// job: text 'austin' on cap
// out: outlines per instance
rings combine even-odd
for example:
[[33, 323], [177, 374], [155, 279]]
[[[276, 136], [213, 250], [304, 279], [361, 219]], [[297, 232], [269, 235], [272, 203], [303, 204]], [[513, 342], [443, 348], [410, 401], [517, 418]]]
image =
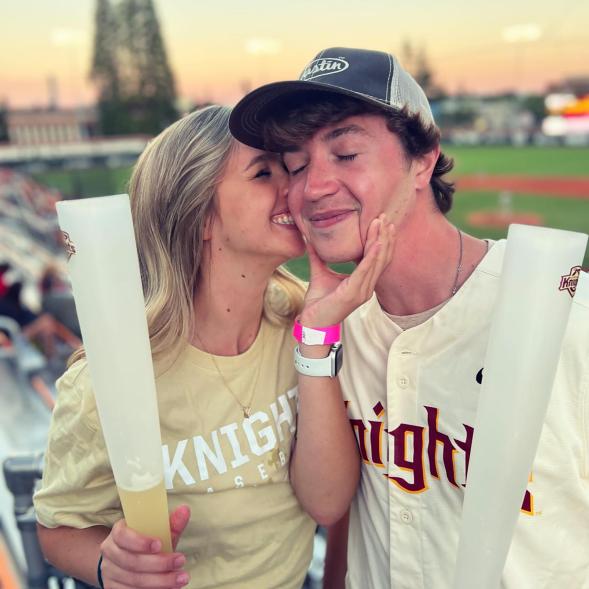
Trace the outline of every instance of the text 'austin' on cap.
[[234, 137], [243, 143], [260, 149], [264, 149], [263, 136], [263, 122], [269, 112], [280, 107], [282, 102], [298, 93], [308, 94], [313, 92], [343, 94], [382, 107], [386, 110], [407, 108], [408, 112], [420, 115], [424, 124], [428, 126], [434, 122], [430, 106], [424, 92], [410, 74], [405, 71], [394, 56], [385, 52], [338, 47], [323, 50], [306, 66], [298, 80], [278, 82], [265, 85], [247, 94], [233, 109], [230, 120], [230, 128]]

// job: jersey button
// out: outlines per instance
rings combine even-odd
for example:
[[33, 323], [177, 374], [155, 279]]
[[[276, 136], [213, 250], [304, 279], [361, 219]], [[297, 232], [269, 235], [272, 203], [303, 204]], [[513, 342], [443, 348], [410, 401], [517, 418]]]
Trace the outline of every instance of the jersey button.
[[405, 509], [402, 509], [400, 513], [400, 518], [403, 523], [407, 524], [411, 524], [413, 521], [413, 517], [411, 512]]
[[405, 389], [407, 388], [409, 384], [409, 380], [407, 377], [403, 376], [402, 376], [398, 378], [397, 382], [399, 387], [403, 389]]

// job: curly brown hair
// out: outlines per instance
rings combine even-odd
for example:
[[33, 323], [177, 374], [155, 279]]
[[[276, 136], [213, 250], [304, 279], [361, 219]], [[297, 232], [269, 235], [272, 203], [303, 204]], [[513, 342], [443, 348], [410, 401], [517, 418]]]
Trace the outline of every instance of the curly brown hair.
[[[336, 94], [312, 92], [300, 92], [281, 102], [279, 107], [270, 110], [266, 113], [263, 127], [265, 148], [271, 151], [284, 152], [299, 146], [313, 136], [317, 131], [325, 126], [335, 124], [351, 116], [367, 114], [382, 116], [386, 120], [388, 129], [398, 137], [409, 161], [421, 157], [439, 145], [440, 139], [439, 129], [434, 125], [425, 126], [419, 114], [410, 113], [405, 110], [390, 110], [353, 98]], [[453, 183], [443, 177], [453, 169], [454, 161], [440, 151], [430, 182], [437, 208], [444, 214], [451, 209], [455, 188]]]

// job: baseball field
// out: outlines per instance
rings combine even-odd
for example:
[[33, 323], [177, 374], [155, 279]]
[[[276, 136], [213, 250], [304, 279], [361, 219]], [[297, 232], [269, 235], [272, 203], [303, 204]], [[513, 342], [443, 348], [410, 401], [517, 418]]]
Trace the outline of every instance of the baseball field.
[[[563, 148], [517, 148], [495, 147], [461, 148], [447, 148], [447, 151], [456, 161], [455, 175], [457, 188], [455, 204], [449, 216], [462, 229], [477, 236], [497, 239], [506, 236], [508, 221], [534, 224], [589, 233], [589, 149]], [[589, 266], [589, 251], [585, 253], [584, 267]]]
[[[589, 148], [507, 147], [466, 147], [444, 146], [444, 151], [455, 159], [455, 168], [451, 176], [457, 187], [454, 206], [448, 217], [465, 231], [477, 236], [497, 239], [505, 236], [509, 222], [535, 223], [546, 226], [589, 233]], [[116, 170], [94, 169], [66, 172], [48, 172], [36, 175], [36, 180], [59, 189], [66, 196], [96, 196], [124, 192], [130, 173], [129, 167]], [[308, 275], [305, 259], [297, 259], [288, 264], [291, 269], [305, 279]], [[583, 267], [589, 267], [589, 253], [586, 253]]]

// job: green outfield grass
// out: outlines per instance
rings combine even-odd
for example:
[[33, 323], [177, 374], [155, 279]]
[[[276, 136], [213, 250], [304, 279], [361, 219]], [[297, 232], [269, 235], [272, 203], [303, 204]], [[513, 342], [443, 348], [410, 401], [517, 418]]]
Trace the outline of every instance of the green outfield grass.
[[518, 148], [501, 146], [458, 147], [444, 144], [443, 151], [454, 158], [455, 164], [454, 175], [486, 174], [493, 175], [569, 176], [589, 176], [589, 148], [525, 147]]
[[45, 172], [33, 174], [34, 179], [41, 184], [57, 189], [67, 198], [91, 197], [127, 193], [127, 184], [131, 174], [131, 166], [123, 168], [94, 168], [78, 170], [52, 170]]
[[[464, 147], [444, 146], [444, 151], [455, 158], [456, 165], [453, 175], [484, 174], [493, 175], [516, 174], [536, 176], [589, 176], [589, 148], [540, 148], [528, 147], [518, 148], [498, 146]], [[127, 167], [118, 169], [94, 169], [69, 171], [52, 171], [34, 175], [36, 179], [42, 183], [58, 189], [66, 196], [97, 196], [125, 192], [131, 169]], [[585, 200], [527, 195], [513, 195], [513, 210], [517, 212], [533, 212], [542, 216], [543, 222], [547, 226], [589, 233], [589, 200]], [[461, 192], [456, 195], [454, 208], [448, 217], [464, 230], [477, 236], [497, 239], [505, 236], [507, 231], [474, 227], [466, 221], [470, 212], [484, 210], [498, 210], [497, 194], [489, 192]], [[307, 261], [303, 258], [288, 263], [291, 270], [304, 278], [308, 278]], [[589, 255], [586, 255], [584, 265], [589, 267]], [[348, 272], [352, 265], [343, 265]]]
[[[300, 278], [306, 281], [309, 281], [309, 272], [308, 261], [305, 255], [303, 257], [294, 259], [288, 262], [286, 265], [288, 269]], [[332, 264], [331, 267], [338, 272], [346, 273], [350, 274], [354, 267], [354, 263], [343, 263], [339, 264]]]
[[[565, 230], [577, 231], [589, 234], [589, 199], [585, 200], [565, 198], [555, 198], [533, 195], [520, 194], [512, 196], [512, 210], [516, 213], [536, 213], [542, 218], [542, 225]], [[448, 215], [449, 219], [456, 225], [468, 233], [480, 237], [499, 239], [506, 237], [507, 229], [496, 229], [471, 225], [467, 219], [470, 214], [477, 211], [495, 211], [499, 210], [497, 194], [490, 192], [461, 192], [456, 194], [454, 206]], [[589, 267], [589, 250], [585, 252], [584, 267]]]

